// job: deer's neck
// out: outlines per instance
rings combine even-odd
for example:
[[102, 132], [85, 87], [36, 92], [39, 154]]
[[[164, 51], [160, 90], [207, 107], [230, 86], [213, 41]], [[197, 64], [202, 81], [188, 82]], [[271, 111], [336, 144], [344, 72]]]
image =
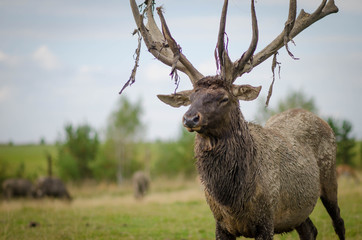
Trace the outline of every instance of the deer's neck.
[[248, 129], [248, 125], [239, 110], [234, 121], [231, 121], [230, 127], [225, 135], [221, 137], [209, 137], [200, 135], [196, 135], [195, 153], [197, 160], [197, 164], [198, 170], [205, 187], [211, 196], [217, 200], [221, 204], [228, 206], [241, 203], [240, 201], [247, 201], [254, 190], [255, 186], [254, 182], [255, 178], [253, 164], [254, 150], [254, 146], [252, 138]]

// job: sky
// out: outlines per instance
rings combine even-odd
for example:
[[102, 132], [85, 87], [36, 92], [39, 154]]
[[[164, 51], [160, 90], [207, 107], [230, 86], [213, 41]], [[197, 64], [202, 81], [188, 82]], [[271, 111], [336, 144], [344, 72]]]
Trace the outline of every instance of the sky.
[[[133, 55], [137, 45], [137, 37], [132, 35], [135, 25], [128, 1], [124, 0], [81, 0], [77, 1], [37, 0], [0, 0], [0, 143], [37, 143], [43, 138], [46, 142], [51, 143], [61, 138], [65, 125], [69, 123], [75, 125], [88, 124], [103, 133], [110, 113], [115, 110], [120, 97], [118, 93], [129, 77], [134, 63]], [[362, 140], [362, 76], [362, 1], [350, 0], [335, 0], [340, 12], [328, 16], [317, 22], [294, 38], [296, 45], [290, 45], [292, 53], [301, 60], [291, 60], [284, 48], [279, 50], [278, 60], [281, 64], [281, 79], [277, 78], [270, 104], [272, 108], [291, 91], [301, 90], [315, 100], [320, 116], [349, 120], [353, 126], [353, 136]], [[214, 53], [222, 4], [222, 0], [176, 1], [156, 0], [156, 5], [164, 5], [164, 15], [173, 36], [180, 45], [184, 54], [203, 75], [216, 75]], [[182, 116], [188, 107], [173, 108], [159, 101], [155, 95], [173, 93], [175, 86], [169, 76], [170, 68], [155, 60], [143, 44], [135, 83], [122, 94], [133, 102], [140, 101], [144, 110], [142, 120], [146, 125], [144, 140], [173, 139], [180, 133]], [[235, 61], [247, 48], [251, 39], [250, 16], [250, 0], [230, 0], [226, 31], [229, 39], [229, 55]], [[258, 0], [256, 6], [259, 28], [259, 42], [256, 52], [260, 51], [282, 31], [288, 14], [288, 0]], [[262, 85], [261, 97], [266, 97], [272, 78], [270, 59], [236, 80], [237, 84]], [[241, 109], [247, 121], [254, 121], [260, 104], [256, 100], [252, 102], [241, 102]], [[320, 3], [316, 0], [298, 1], [298, 13], [302, 8], [311, 13]], [[181, 74], [180, 90], [191, 89], [191, 84], [186, 75]]]

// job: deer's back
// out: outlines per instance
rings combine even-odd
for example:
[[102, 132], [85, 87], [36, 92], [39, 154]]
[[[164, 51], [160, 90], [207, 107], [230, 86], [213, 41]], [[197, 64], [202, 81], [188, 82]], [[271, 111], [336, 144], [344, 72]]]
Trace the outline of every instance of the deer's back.
[[301, 109], [292, 109], [276, 115], [268, 120], [265, 126], [266, 129], [272, 129], [278, 131], [287, 137], [295, 140], [302, 146], [313, 153], [317, 160], [321, 175], [321, 181], [323, 181], [323, 176], [326, 180], [329, 176], [325, 175], [331, 173], [331, 169], [334, 169], [335, 165], [336, 147], [336, 140], [333, 131], [328, 124], [328, 123], [323, 120], [311, 112]]
[[259, 162], [259, 171], [262, 172], [259, 184], [260, 188], [266, 188], [264, 192], [271, 194], [267, 197], [274, 200], [270, 204], [274, 210], [275, 232], [281, 232], [288, 231], [288, 229], [297, 226], [311, 213], [319, 196], [320, 186], [320, 174], [324, 174], [322, 169], [329, 169], [333, 163], [333, 154], [330, 150], [334, 143], [334, 135], [327, 123], [312, 113], [301, 109], [292, 109], [277, 115], [268, 120], [264, 128], [253, 125], [249, 125], [255, 144], [259, 151], [256, 161]]
[[278, 130], [283, 134], [285, 134], [295, 139], [302, 144], [306, 144], [314, 148], [314, 150], [318, 150], [314, 147], [323, 147], [319, 144], [335, 144], [335, 140], [334, 135], [332, 130], [326, 122], [314, 114], [310, 112], [303, 109], [292, 109], [276, 115], [270, 118], [266, 123], [265, 128]]

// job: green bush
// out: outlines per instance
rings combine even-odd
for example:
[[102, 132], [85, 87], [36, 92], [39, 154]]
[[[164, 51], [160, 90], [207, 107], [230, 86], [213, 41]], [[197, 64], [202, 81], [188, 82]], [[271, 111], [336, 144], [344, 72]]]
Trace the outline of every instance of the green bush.
[[94, 178], [99, 181], [105, 180], [108, 181], [116, 181], [117, 179], [117, 173], [118, 163], [114, 155], [114, 147], [115, 147], [112, 141], [107, 141], [107, 142], [101, 145], [99, 149], [98, 155], [94, 161], [90, 162], [89, 166], [92, 172]]
[[64, 179], [73, 180], [79, 180], [83, 179], [92, 178], [92, 172], [89, 166], [91, 162], [95, 160], [97, 153], [99, 145], [98, 135], [88, 124], [77, 126], [79, 127], [75, 128], [70, 124], [65, 126], [65, 131], [66, 137], [64, 142], [58, 144], [58, 167], [60, 176]]
[[347, 120], [342, 120], [344, 121], [334, 119], [329, 117], [327, 121], [329, 125], [330, 125], [334, 132], [336, 137], [337, 145], [337, 163], [340, 164], [345, 164], [353, 166], [355, 165], [354, 159], [356, 155], [355, 149], [356, 143], [355, 139], [351, 135], [352, 128], [352, 124]]
[[160, 176], [174, 177], [180, 175], [188, 177], [196, 175], [195, 167], [194, 150], [193, 151], [194, 139], [194, 134], [191, 134], [182, 128], [181, 135], [176, 141], [166, 142], [157, 142], [156, 154], [157, 158], [153, 166], [152, 171], [153, 175]]
[[61, 149], [63, 150], [59, 150], [58, 167], [59, 175], [62, 179], [66, 181], [75, 180], [77, 181], [81, 179], [81, 175], [77, 165], [77, 159], [66, 149]]

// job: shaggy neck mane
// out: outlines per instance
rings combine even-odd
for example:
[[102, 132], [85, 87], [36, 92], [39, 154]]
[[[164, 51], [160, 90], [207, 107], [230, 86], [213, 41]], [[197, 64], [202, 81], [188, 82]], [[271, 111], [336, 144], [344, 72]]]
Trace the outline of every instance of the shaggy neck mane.
[[206, 189], [220, 204], [228, 206], [235, 206], [235, 204], [241, 204], [238, 209], [242, 210], [244, 203], [249, 199], [255, 188], [255, 173], [253, 165], [253, 159], [255, 151], [253, 140], [249, 132], [247, 123], [244, 119], [240, 110], [238, 101], [230, 113], [231, 121], [229, 125], [223, 129], [223, 134], [219, 137], [207, 136], [199, 134], [196, 135], [195, 150], [198, 170]]

